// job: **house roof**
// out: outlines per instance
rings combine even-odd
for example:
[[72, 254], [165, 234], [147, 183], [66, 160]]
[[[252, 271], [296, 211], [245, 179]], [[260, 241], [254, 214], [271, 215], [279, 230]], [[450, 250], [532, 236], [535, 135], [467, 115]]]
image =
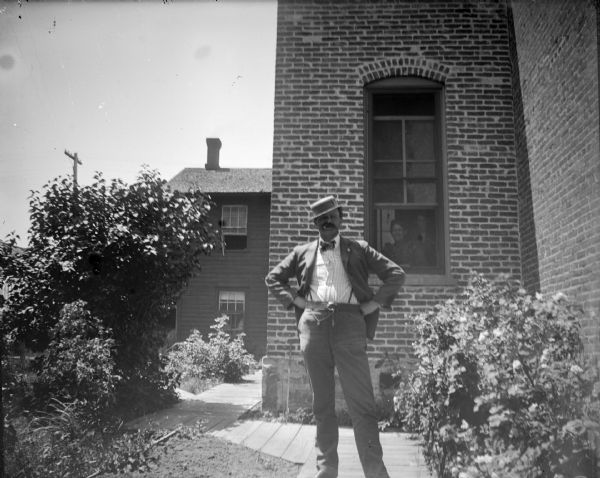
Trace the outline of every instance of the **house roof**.
[[203, 192], [208, 193], [270, 193], [272, 189], [272, 169], [268, 168], [256, 168], [212, 169], [208, 170], [204, 168], [185, 168], [167, 183], [172, 188], [179, 191], [186, 192], [192, 189], [198, 189]]

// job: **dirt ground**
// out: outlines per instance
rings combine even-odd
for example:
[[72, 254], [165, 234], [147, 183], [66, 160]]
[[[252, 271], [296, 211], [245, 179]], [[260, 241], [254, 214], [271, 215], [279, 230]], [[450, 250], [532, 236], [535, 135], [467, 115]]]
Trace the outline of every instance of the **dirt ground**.
[[301, 466], [281, 459], [257, 452], [251, 449], [216, 438], [209, 435], [200, 434], [192, 437], [175, 435], [164, 442], [155, 446], [149, 453], [150, 462], [150, 471], [120, 474], [103, 474], [98, 476], [103, 478], [132, 477], [167, 478], [167, 477], [198, 478], [296, 478]]

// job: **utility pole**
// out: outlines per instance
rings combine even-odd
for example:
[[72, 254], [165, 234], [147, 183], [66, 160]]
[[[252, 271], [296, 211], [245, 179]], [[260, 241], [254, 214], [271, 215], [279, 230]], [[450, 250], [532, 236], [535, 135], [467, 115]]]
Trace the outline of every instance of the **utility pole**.
[[71, 208], [72, 213], [74, 218], [78, 218], [80, 215], [78, 200], [77, 175], [77, 166], [82, 164], [78, 157], [77, 153], [72, 154], [65, 149], [64, 154], [68, 157], [73, 161], [73, 192]]
[[73, 160], [73, 171], [74, 191], [76, 194], [77, 190], [77, 164], [81, 165], [83, 163], [79, 160], [77, 152], [73, 154], [71, 153], [65, 149], [64, 154], [72, 160]]

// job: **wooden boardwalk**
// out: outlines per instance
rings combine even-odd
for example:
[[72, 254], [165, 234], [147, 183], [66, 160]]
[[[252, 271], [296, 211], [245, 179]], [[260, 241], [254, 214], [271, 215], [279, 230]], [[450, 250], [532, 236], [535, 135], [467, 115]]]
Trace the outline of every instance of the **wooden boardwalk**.
[[[230, 426], [209, 432], [215, 436], [242, 445], [261, 452], [303, 465], [297, 478], [312, 478], [316, 473], [314, 445], [315, 426], [254, 420], [233, 422]], [[411, 439], [408, 434], [393, 432], [380, 433], [386, 466], [391, 478], [430, 478], [422, 457], [421, 450], [416, 441]], [[363, 474], [356, 450], [352, 428], [340, 428], [340, 438], [338, 450], [340, 461], [339, 478], [363, 478]]]
[[229, 426], [237, 420], [243, 413], [260, 404], [262, 397], [262, 375], [260, 371], [244, 377], [244, 382], [235, 384], [222, 383], [197, 395], [178, 390], [180, 401], [170, 408], [146, 415], [129, 422], [125, 425], [125, 429], [144, 429], [167, 430], [176, 428], [181, 425], [189, 427], [201, 426], [203, 430], [208, 431], [224, 428]]
[[[238, 420], [243, 413], [259, 405], [261, 401], [262, 388], [261, 371], [245, 377], [245, 382], [238, 384], [221, 384], [198, 395], [178, 391], [181, 401], [172, 407], [137, 419], [127, 424], [126, 429], [158, 429], [163, 430], [174, 429], [180, 426], [191, 426], [200, 425], [202, 429], [216, 437], [246, 446], [252, 449], [302, 465], [297, 478], [312, 478], [316, 471], [314, 446], [315, 426], [255, 420]], [[421, 451], [417, 443], [406, 434], [385, 432], [380, 434], [384, 455], [384, 459], [391, 478], [431, 478], [424, 464]], [[340, 459], [339, 478], [362, 478], [363, 474], [356, 451], [352, 429], [341, 427], [338, 451]]]

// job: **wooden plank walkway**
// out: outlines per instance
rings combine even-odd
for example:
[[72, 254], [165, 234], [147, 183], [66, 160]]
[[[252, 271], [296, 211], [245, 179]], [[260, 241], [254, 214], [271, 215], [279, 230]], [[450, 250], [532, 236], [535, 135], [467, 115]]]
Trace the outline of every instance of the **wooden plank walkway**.
[[[315, 426], [254, 420], [233, 422], [230, 426], [211, 432], [215, 436], [285, 460], [303, 465], [297, 478], [312, 478], [316, 471], [314, 446]], [[380, 433], [386, 466], [392, 478], [431, 478], [423, 460], [421, 450], [417, 442], [411, 439], [408, 434], [393, 432]], [[339, 476], [345, 478], [362, 478], [363, 474], [356, 450], [352, 428], [340, 428], [340, 438], [338, 450], [340, 461]]]
[[243, 413], [259, 404], [262, 398], [262, 373], [258, 371], [244, 377], [244, 382], [235, 384], [222, 383], [197, 395], [180, 390], [177, 391], [181, 401], [169, 408], [140, 417], [127, 423], [125, 429], [144, 429], [165, 430], [174, 429], [181, 425], [191, 427], [199, 425], [206, 431], [216, 430], [231, 426]]
[[[174, 429], [180, 425], [189, 426], [200, 425], [206, 432], [223, 439], [246, 446], [252, 449], [302, 465], [298, 478], [312, 478], [316, 472], [316, 465], [314, 448], [315, 426], [255, 420], [239, 420], [240, 416], [246, 411], [260, 404], [262, 391], [261, 371], [257, 371], [253, 374], [246, 376], [244, 382], [239, 384], [221, 384], [198, 395], [188, 394], [182, 391], [178, 391], [181, 401], [172, 407], [134, 420], [125, 426], [130, 429]], [[424, 464], [420, 448], [408, 435], [400, 433], [380, 433], [384, 456], [384, 460], [392, 478], [431, 478]], [[352, 429], [341, 427], [338, 451], [340, 458], [339, 478], [353, 478], [364, 477], [356, 451]]]

